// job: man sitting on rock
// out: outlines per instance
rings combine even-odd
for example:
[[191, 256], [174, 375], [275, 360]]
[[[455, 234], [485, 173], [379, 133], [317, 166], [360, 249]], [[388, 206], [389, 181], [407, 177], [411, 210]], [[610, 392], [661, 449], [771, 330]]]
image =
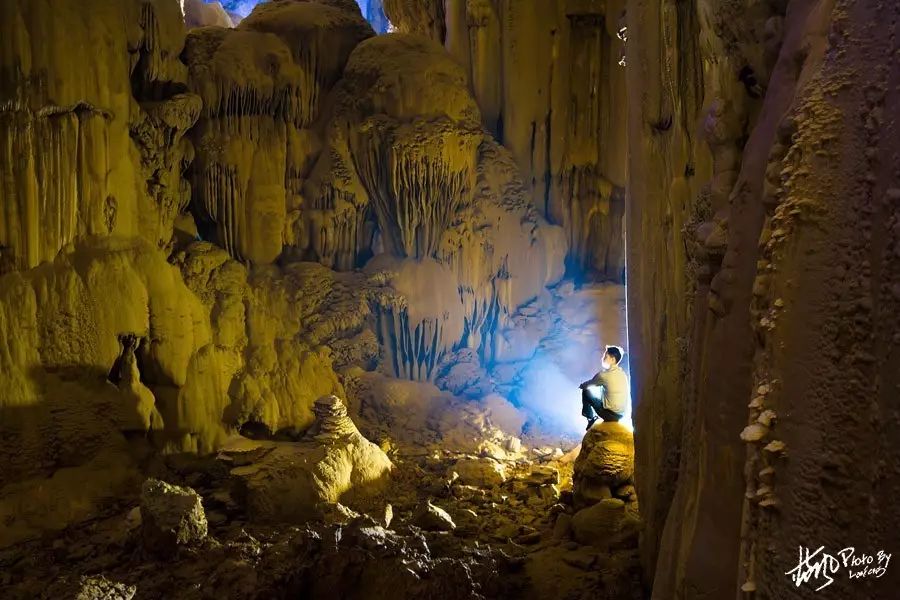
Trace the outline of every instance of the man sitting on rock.
[[[629, 398], [627, 373], [619, 367], [623, 354], [622, 349], [616, 346], [607, 346], [602, 362], [603, 369], [592, 378], [579, 386], [582, 390], [583, 416], [588, 419], [588, 431], [599, 417], [604, 421], [620, 421], [627, 409]], [[599, 398], [595, 396], [589, 388], [595, 386], [600, 388]]]

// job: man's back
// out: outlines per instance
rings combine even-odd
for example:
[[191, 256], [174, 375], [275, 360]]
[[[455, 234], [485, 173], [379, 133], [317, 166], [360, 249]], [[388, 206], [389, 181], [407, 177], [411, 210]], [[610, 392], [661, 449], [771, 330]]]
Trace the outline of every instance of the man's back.
[[602, 399], [604, 407], [618, 414], [623, 414], [627, 411], [629, 399], [629, 388], [627, 374], [617, 365], [599, 374], [599, 378], [604, 390]]

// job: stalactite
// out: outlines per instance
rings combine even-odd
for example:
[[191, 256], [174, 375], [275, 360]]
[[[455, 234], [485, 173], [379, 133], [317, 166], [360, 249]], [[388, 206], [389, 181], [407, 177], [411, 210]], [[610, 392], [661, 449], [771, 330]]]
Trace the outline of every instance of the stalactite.
[[[215, 224], [218, 235], [233, 256], [255, 262], [271, 262], [284, 253], [284, 257], [308, 257], [310, 253], [325, 264], [354, 268], [361, 253], [365, 227], [358, 225], [364, 201], [339, 202], [333, 210], [303, 205], [305, 196], [327, 198], [331, 191], [304, 193], [309, 170], [320, 147], [307, 132], [318, 117], [322, 98], [336, 82], [354, 45], [374, 33], [360, 15], [316, 2], [262, 4], [234, 30], [207, 28], [190, 32], [185, 53], [191, 76], [191, 86], [204, 100], [204, 124], [193, 133], [199, 164], [194, 178], [196, 203], [204, 217]], [[228, 172], [228, 201], [206, 196], [222, 187], [207, 181], [210, 176], [216, 179]], [[218, 202], [229, 211], [227, 216], [210, 212]]]
[[395, 255], [421, 258], [433, 256], [439, 245], [440, 237], [451, 222], [459, 208], [469, 202], [474, 181], [476, 150], [482, 136], [479, 130], [455, 125], [446, 120], [400, 125], [374, 117], [362, 125], [363, 133], [351, 137], [353, 154], [363, 182], [372, 195], [374, 210], [389, 251]]
[[381, 255], [374, 258], [365, 268], [373, 285], [382, 284], [370, 293], [370, 302], [376, 323], [378, 339], [383, 351], [385, 363], [394, 376], [424, 381], [433, 380], [441, 362], [461, 341], [464, 330], [464, 309], [450, 271], [443, 265], [431, 259], [401, 259], [387, 255]]
[[236, 235], [234, 223], [235, 206], [243, 204], [243, 199], [239, 195], [239, 187], [236, 183], [237, 175], [236, 168], [218, 164], [212, 164], [206, 170], [195, 177], [195, 188], [208, 216], [218, 229], [218, 240], [228, 253], [239, 258], [236, 248]]
[[392, 373], [395, 377], [421, 381], [431, 381], [436, 375], [436, 367], [452, 349], [452, 345], [447, 345], [444, 339], [444, 327], [440, 321], [429, 319], [414, 324], [410, 322], [408, 314], [405, 310], [392, 307], [381, 307], [376, 311], [379, 339], [382, 347], [386, 349], [387, 359], [392, 368]]
[[288, 49], [295, 65], [299, 68], [298, 91], [290, 120], [297, 127], [307, 127], [318, 117], [322, 98], [336, 83], [351, 52], [358, 43], [375, 34], [360, 14], [358, 8], [354, 11], [312, 2], [281, 2], [259, 5], [250, 16], [241, 22], [240, 29], [273, 34], [279, 37]]
[[624, 189], [626, 172], [625, 97], [624, 70], [617, 64], [624, 44], [617, 36], [623, 2], [574, 2], [554, 0], [530, 3], [513, 0], [469, 0], [462, 2], [435, 0], [392, 0], [384, 2], [385, 11], [401, 31], [417, 32], [441, 43], [466, 71], [469, 84], [480, 106], [482, 125], [512, 151], [531, 200], [549, 222], [563, 226], [571, 242], [567, 264], [579, 272], [613, 279], [620, 278], [624, 252], [622, 219], [588, 216], [599, 203], [593, 188], [572, 182], [572, 171], [595, 171], [598, 180]]
[[206, 223], [215, 240], [238, 260], [265, 263], [273, 262], [281, 254], [286, 220], [286, 206], [284, 184], [286, 136], [285, 125], [273, 119], [259, 116], [221, 119], [206, 122], [193, 133], [198, 150], [198, 156], [193, 169], [193, 206], [202, 223]]
[[497, 356], [499, 339], [496, 334], [509, 324], [509, 318], [516, 308], [538, 296], [545, 287], [554, 283], [562, 276], [565, 245], [561, 228], [548, 225], [537, 213], [529, 201], [510, 154], [493, 140], [485, 140], [479, 148], [475, 194], [471, 205], [459, 213], [456, 220], [443, 236], [438, 259], [454, 273], [464, 307], [465, 323], [464, 345], [477, 350], [486, 365]]
[[173, 23], [180, 22], [182, 18], [181, 9], [178, 4], [164, 0], [140, 0], [138, 23], [141, 33], [136, 52], [132, 81], [136, 96], [153, 100], [163, 99], [173, 88], [183, 92], [186, 72], [185, 66], [176, 58], [183, 48], [183, 33], [180, 28], [172, 27]]
[[355, 194], [338, 190], [331, 185], [322, 186], [322, 193], [310, 203], [309, 208], [305, 210], [308, 219], [316, 230], [311, 236], [310, 245], [316, 257], [322, 264], [341, 271], [350, 270], [361, 264], [370, 253], [373, 229], [370, 225], [372, 220], [370, 207], [366, 204], [360, 205]]

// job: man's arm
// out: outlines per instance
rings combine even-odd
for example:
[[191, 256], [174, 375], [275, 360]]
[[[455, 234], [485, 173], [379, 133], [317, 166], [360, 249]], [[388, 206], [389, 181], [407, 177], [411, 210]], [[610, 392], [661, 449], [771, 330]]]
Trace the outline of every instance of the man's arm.
[[601, 375], [603, 374], [601, 372], [597, 372], [591, 379], [580, 384], [580, 389], [584, 389], [588, 387], [598, 385], [602, 379]]

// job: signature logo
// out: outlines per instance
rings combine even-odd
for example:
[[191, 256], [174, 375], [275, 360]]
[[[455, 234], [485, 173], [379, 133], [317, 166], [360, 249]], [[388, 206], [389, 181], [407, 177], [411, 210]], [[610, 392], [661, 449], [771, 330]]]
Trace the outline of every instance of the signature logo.
[[892, 554], [879, 550], [876, 554], [858, 553], [854, 547], [846, 547], [833, 555], [825, 552], [825, 547], [821, 546], [815, 550], [800, 545], [799, 550], [799, 560], [797, 566], [784, 574], [790, 576], [795, 585], [799, 587], [804, 584], [817, 585], [815, 591], [821, 590], [832, 584], [842, 570], [846, 571], [849, 579], [880, 578], [886, 573]]

